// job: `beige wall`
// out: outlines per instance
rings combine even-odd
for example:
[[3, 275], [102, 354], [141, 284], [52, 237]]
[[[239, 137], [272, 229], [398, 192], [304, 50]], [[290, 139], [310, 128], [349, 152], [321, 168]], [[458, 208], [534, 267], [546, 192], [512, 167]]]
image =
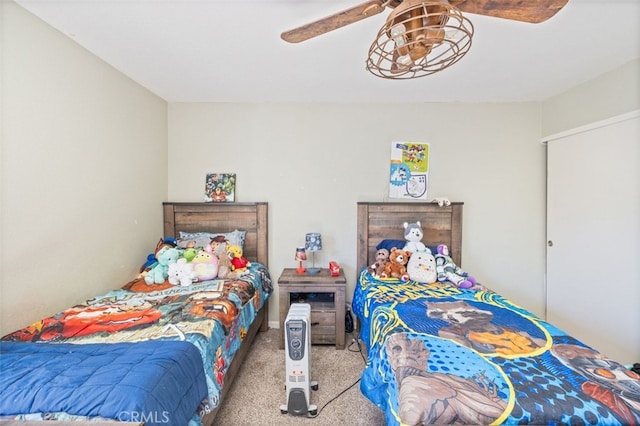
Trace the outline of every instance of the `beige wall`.
[[167, 178], [167, 104], [13, 3], [2, 0], [0, 4], [0, 34], [2, 59], [0, 97], [2, 103], [1, 118], [1, 212], [0, 335], [85, 300], [133, 277], [149, 250], [149, 243], [162, 234], [161, 203], [166, 198]]
[[[539, 314], [544, 313], [545, 183], [545, 152], [540, 140], [540, 113], [538, 104], [285, 104], [177, 104], [169, 104], [169, 198], [174, 201], [202, 200], [206, 172], [237, 172], [237, 201], [269, 201], [270, 269], [276, 280], [283, 267], [292, 267], [295, 248], [303, 243], [305, 232], [317, 231], [323, 234], [323, 249], [316, 258], [322, 266], [335, 259], [344, 267], [348, 280], [348, 299], [351, 300], [356, 272], [356, 201], [386, 201], [391, 140], [429, 142], [431, 146], [429, 199], [446, 195], [452, 200], [465, 202], [463, 250], [463, 267], [493, 288]], [[277, 301], [271, 304], [271, 320], [277, 322]]]
[[542, 135], [547, 136], [579, 127], [640, 109], [640, 57], [597, 78], [549, 99], [542, 103]]

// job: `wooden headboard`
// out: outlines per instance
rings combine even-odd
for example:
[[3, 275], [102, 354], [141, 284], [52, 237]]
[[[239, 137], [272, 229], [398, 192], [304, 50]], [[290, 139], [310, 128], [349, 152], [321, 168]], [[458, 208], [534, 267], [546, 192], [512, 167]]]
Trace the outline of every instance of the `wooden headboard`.
[[376, 247], [383, 239], [393, 239], [404, 240], [404, 232], [403, 223], [420, 221], [424, 234], [422, 241], [425, 245], [447, 244], [452, 258], [457, 265], [461, 265], [462, 233], [462, 217], [463, 203], [459, 202], [453, 203], [449, 206], [440, 207], [437, 203], [397, 202], [386, 203], [380, 202], [357, 202], [357, 225], [358, 238], [357, 249], [357, 261], [358, 271], [374, 262]]
[[236, 229], [247, 232], [243, 251], [243, 255], [250, 261], [256, 261], [268, 267], [268, 203], [264, 202], [248, 203], [211, 203], [163, 202], [164, 222], [164, 236], [178, 238], [180, 232], [200, 232], [223, 233], [232, 231]]

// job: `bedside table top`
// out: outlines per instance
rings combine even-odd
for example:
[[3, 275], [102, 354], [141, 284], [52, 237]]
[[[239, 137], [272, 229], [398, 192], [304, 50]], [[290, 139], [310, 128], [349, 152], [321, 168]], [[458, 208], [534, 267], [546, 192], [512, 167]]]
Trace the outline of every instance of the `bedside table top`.
[[278, 280], [278, 284], [287, 284], [291, 283], [300, 284], [309, 284], [332, 283], [346, 283], [346, 279], [342, 268], [340, 268], [340, 276], [331, 276], [330, 272], [328, 268], [321, 268], [319, 273], [315, 274], [307, 274], [309, 273], [300, 274], [296, 273], [296, 268], [284, 268]]

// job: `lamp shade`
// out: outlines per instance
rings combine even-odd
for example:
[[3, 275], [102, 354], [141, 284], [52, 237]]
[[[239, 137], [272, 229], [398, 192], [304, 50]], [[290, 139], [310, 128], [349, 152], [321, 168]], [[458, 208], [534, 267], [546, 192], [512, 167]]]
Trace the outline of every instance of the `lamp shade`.
[[306, 261], [307, 259], [305, 248], [306, 247], [298, 247], [297, 249], [296, 247], [295, 261]]
[[307, 233], [305, 237], [305, 245], [306, 251], [314, 252], [322, 250], [322, 242], [320, 233]]

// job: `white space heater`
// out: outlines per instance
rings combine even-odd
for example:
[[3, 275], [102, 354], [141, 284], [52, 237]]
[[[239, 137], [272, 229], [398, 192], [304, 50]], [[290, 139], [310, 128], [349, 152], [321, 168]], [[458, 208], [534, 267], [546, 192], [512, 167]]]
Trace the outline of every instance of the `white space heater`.
[[317, 390], [318, 386], [317, 382], [311, 380], [311, 334], [310, 327], [311, 305], [304, 303], [293, 303], [290, 308], [284, 324], [285, 352], [285, 384], [287, 404], [280, 406], [281, 413], [302, 416], [316, 416], [318, 406], [310, 404], [310, 389]]

